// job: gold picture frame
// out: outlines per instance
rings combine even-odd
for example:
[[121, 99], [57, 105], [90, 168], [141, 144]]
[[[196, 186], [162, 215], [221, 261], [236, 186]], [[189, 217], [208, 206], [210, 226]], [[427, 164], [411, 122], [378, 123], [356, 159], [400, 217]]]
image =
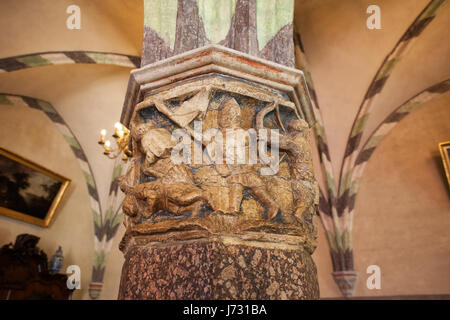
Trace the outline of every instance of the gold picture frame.
[[444, 168], [448, 184], [450, 190], [450, 141], [446, 141], [448, 142], [443, 142], [439, 144], [439, 147]]
[[12, 218], [43, 227], [49, 227], [50, 224], [61, 201], [68, 188], [71, 180], [56, 173], [18, 155], [0, 146], [0, 214]]

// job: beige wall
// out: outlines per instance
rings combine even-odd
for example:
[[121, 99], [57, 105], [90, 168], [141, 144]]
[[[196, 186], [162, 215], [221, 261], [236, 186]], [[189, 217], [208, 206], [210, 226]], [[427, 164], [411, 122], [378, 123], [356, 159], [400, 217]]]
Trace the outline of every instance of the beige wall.
[[[102, 0], [79, 0], [75, 1], [69, 0], [1, 0], [0, 5], [1, 18], [0, 23], [0, 41], [2, 45], [0, 51], [0, 57], [7, 57], [37, 52], [71, 50], [87, 50], [120, 53], [140, 56], [142, 45], [143, 15], [143, 0], [135, 0], [108, 1]], [[66, 12], [67, 7], [74, 4], [79, 5], [81, 12], [81, 30], [69, 30], [66, 26], [66, 21], [69, 16]], [[41, 37], [45, 34], [45, 40]]]

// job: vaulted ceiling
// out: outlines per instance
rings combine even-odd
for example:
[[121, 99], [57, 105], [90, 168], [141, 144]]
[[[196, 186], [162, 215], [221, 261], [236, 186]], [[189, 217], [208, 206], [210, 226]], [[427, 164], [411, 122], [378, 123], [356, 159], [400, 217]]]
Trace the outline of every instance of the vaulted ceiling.
[[[323, 116], [324, 125], [327, 132], [331, 157], [334, 164], [334, 175], [339, 177], [339, 171], [346, 148], [347, 140], [357, 113], [374, 78], [386, 59], [416, 19], [431, 1], [425, 0], [401, 1], [331, 0], [322, 1], [296, 1], [295, 18], [299, 27], [305, 52]], [[362, 139], [363, 143], [378, 125], [394, 110], [407, 100], [431, 86], [450, 78], [450, 43], [448, 33], [450, 22], [450, 6], [443, 5], [436, 18], [429, 23], [395, 65], [380, 94], [372, 105], [370, 116], [367, 121]], [[381, 10], [381, 30], [369, 30], [366, 26], [366, 21], [370, 15], [365, 12], [371, 4], [377, 4]]]
[[[336, 177], [344, 155], [348, 137], [357, 112], [375, 76], [386, 58], [430, 1], [426, 0], [377, 1], [361, 0], [315, 0], [311, 1], [295, 0], [295, 18], [300, 31], [304, 48], [322, 112], [324, 124], [330, 134], [329, 147]], [[72, 1], [24, 0], [20, 1], [4, 0], [0, 4], [2, 14], [0, 40], [0, 58], [5, 58], [43, 52], [64, 51], [93, 51], [140, 56], [142, 47], [143, 0], [78, 1], [82, 14], [82, 30], [70, 30], [65, 27], [67, 16], [66, 9]], [[372, 106], [372, 112], [363, 134], [363, 142], [382, 120], [407, 99], [450, 76], [450, 43], [447, 30], [450, 24], [450, 6], [443, 5], [438, 16], [428, 25], [396, 65], [376, 102]], [[374, 3], [381, 8], [381, 30], [370, 30], [365, 26], [369, 15], [365, 10]], [[3, 80], [9, 75], [2, 75]]]

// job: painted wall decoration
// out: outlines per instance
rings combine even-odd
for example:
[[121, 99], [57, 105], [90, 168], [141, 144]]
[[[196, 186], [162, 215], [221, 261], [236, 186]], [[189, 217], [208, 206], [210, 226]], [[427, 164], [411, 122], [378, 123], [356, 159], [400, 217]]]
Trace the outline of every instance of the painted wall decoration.
[[0, 60], [0, 72], [11, 72], [29, 68], [54, 65], [75, 64], [102, 64], [119, 66], [133, 68], [139, 67], [140, 63], [140, 57], [114, 53], [90, 51], [57, 51], [53, 52], [41, 52], [24, 55], [2, 58]]
[[142, 61], [142, 66], [197, 48], [210, 44], [219, 44], [235, 50], [291, 67], [295, 67], [294, 56], [294, 48], [292, 38], [294, 0], [241, 0], [219, 1], [197, 0], [171, 0], [162, 2], [158, 0], [144, 0], [144, 35]]
[[352, 190], [351, 196], [353, 200], [349, 205], [349, 210], [354, 212], [354, 206], [357, 192], [359, 188], [359, 183], [363, 175], [364, 170], [369, 160], [379, 145], [389, 132], [402, 120], [408, 115], [426, 103], [450, 91], [450, 79], [447, 79], [428, 88], [412, 98], [408, 100], [396, 109], [380, 123], [380, 125], [376, 128], [362, 147], [358, 154], [353, 171]]
[[[374, 102], [380, 95], [384, 87], [399, 61], [404, 57], [415, 41], [437, 15], [442, 8], [447, 4], [447, 0], [432, 0], [419, 15], [400, 39], [391, 52], [386, 57], [383, 63], [377, 72], [367, 92], [356, 117], [349, 137], [347, 141], [347, 145], [340, 173], [339, 183], [337, 193], [336, 208], [340, 222], [338, 226], [342, 239], [348, 239], [341, 244], [343, 252], [351, 252], [353, 256], [353, 249], [351, 237], [353, 220], [353, 208], [356, 197], [357, 186], [354, 174], [362, 143], [361, 139], [365, 129], [367, 121], [373, 108]], [[347, 260], [344, 256], [343, 263], [344, 270], [353, 270], [353, 257]]]
[[49, 226], [62, 199], [70, 183], [70, 180], [42, 166], [0, 147], [0, 214], [13, 218], [44, 227]]

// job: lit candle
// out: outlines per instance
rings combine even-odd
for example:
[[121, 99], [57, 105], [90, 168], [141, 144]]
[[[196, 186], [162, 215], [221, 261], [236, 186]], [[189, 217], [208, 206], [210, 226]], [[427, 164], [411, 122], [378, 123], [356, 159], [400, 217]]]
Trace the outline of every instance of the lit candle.
[[104, 141], [107, 132], [106, 131], [105, 129], [102, 129], [100, 133], [101, 133], [101, 137], [99, 143], [103, 144], [105, 143], [105, 139]]
[[110, 146], [110, 142], [108, 139], [105, 143], [104, 148], [106, 153], [107, 153], [111, 150], [109, 148]]
[[123, 129], [121, 123], [117, 122], [116, 122], [114, 126], [115, 126], [115, 133], [118, 137], [119, 135], [119, 131], [123, 131]]

